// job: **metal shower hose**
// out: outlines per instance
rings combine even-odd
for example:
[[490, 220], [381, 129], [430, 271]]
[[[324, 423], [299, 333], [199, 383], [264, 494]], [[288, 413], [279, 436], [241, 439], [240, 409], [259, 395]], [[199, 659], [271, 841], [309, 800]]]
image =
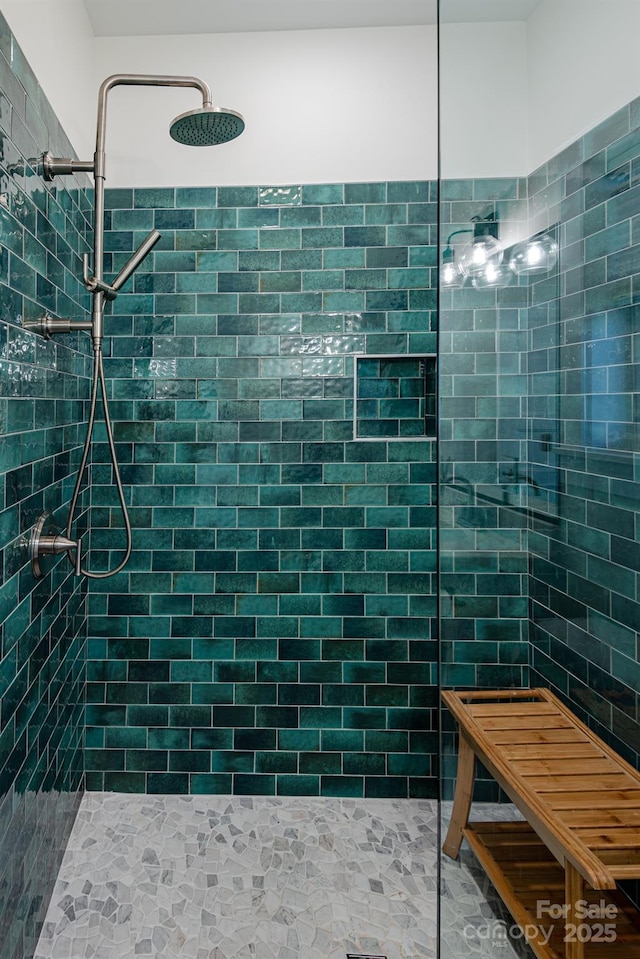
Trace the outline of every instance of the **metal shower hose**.
[[[70, 505], [66, 530], [67, 537], [71, 539], [73, 521], [82, 485], [83, 476], [87, 465], [95, 423], [98, 388], [98, 383], [100, 384], [103, 407], [104, 421], [107, 435], [111, 461], [126, 533], [126, 545], [124, 557], [114, 569], [103, 572], [92, 572], [80, 567], [81, 574], [93, 579], [103, 579], [111, 577], [122, 570], [130, 557], [132, 546], [132, 532], [116, 455], [112, 426], [109, 412], [104, 373], [102, 349], [94, 349], [94, 360], [89, 419], [83, 452]], [[76, 565], [70, 549], [67, 554], [71, 564]]]

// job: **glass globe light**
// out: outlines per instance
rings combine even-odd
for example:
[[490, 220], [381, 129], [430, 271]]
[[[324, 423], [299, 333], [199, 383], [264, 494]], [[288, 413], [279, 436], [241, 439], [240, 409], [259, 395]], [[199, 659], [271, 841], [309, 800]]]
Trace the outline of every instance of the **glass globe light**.
[[499, 261], [491, 260], [485, 266], [483, 271], [473, 276], [471, 280], [472, 286], [476, 289], [487, 289], [503, 287], [507, 286], [510, 281], [510, 275], [503, 265]]
[[502, 247], [498, 240], [487, 233], [478, 237], [464, 249], [460, 262], [460, 268], [465, 275], [473, 277], [482, 274], [489, 263], [500, 264], [504, 255]]
[[559, 246], [550, 234], [543, 234], [519, 243], [514, 246], [511, 254], [509, 263], [510, 267], [516, 275], [528, 275], [548, 272], [554, 267], [558, 259]]
[[451, 288], [460, 288], [464, 283], [465, 277], [455, 259], [455, 252], [451, 247], [447, 247], [443, 252], [440, 274], [440, 282], [442, 287]]

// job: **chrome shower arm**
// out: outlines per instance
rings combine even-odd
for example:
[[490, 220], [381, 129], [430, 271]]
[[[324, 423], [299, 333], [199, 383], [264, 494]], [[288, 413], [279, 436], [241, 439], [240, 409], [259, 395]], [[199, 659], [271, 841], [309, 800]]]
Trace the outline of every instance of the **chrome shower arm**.
[[[99, 89], [98, 102], [96, 142], [96, 150], [93, 161], [82, 161], [71, 158], [54, 157], [48, 150], [42, 156], [42, 175], [47, 182], [51, 182], [57, 175], [68, 175], [80, 172], [88, 172], [104, 176], [104, 151], [106, 135], [106, 104], [109, 91], [114, 87], [120, 85], [187, 87], [198, 89], [201, 93], [204, 109], [212, 107], [212, 94], [209, 85], [197, 77], [183, 76], [148, 75], [128, 74], [114, 74], [104, 80]], [[100, 155], [100, 160], [95, 159]]]
[[104, 152], [106, 129], [106, 107], [108, 94], [113, 87], [120, 85], [149, 86], [178, 87], [189, 87], [197, 89], [201, 92], [203, 100], [203, 107], [208, 108], [212, 106], [212, 94], [209, 85], [204, 81], [196, 77], [190, 76], [123, 74], [115, 74], [106, 78], [99, 88], [98, 99], [96, 146], [96, 153]]

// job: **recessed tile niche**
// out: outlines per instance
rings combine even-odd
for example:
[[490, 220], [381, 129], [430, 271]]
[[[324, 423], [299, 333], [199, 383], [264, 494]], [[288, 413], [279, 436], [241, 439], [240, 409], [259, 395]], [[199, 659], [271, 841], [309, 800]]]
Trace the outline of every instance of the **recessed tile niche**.
[[394, 355], [364, 355], [356, 357], [354, 379], [354, 438], [359, 439], [379, 439], [434, 438], [436, 431], [436, 355], [410, 355], [402, 356]]

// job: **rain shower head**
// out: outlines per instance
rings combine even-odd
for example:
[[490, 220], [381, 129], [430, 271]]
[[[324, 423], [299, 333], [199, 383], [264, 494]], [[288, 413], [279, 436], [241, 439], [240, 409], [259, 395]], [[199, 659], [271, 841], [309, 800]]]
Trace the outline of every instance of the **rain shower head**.
[[245, 125], [243, 117], [235, 111], [226, 108], [205, 106], [201, 108], [186, 112], [175, 118], [170, 127], [170, 134], [173, 139], [182, 144], [193, 146], [209, 146], [227, 142], [237, 137], [243, 132]]

